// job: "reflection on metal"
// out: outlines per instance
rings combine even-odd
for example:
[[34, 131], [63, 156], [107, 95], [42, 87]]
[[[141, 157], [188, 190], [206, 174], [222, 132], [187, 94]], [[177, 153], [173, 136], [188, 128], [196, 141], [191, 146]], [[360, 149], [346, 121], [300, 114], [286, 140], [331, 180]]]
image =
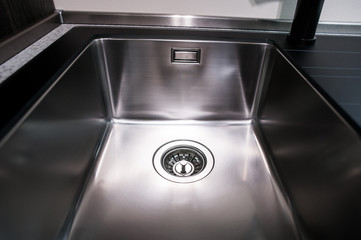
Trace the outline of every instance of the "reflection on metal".
[[[191, 15], [144, 14], [142, 14], [91, 12], [63, 11], [62, 15], [66, 24], [106, 24], [113, 25], [118, 24], [123, 26], [127, 25], [134, 26], [140, 26], [157, 27], [161, 26], [170, 27], [186, 27], [218, 29], [233, 29], [237, 31], [264, 31], [281, 32], [288, 33], [292, 24], [292, 20], [255, 19], [251, 19], [228, 17], [197, 16]], [[361, 32], [361, 23], [329, 22], [322, 22], [318, 24], [317, 33], [320, 34], [326, 34], [359, 35]], [[283, 4], [289, 4], [289, 1], [285, 1]]]
[[[112, 114], [115, 119], [166, 120], [243, 120], [251, 118], [250, 114], [257, 84], [264, 59], [269, 47], [266, 43], [256, 43], [232, 44], [225, 42], [219, 42], [205, 41], [200, 44], [198, 41], [145, 40], [139, 39], [101, 39], [93, 42], [92, 47], [96, 47], [102, 68], [100, 70], [103, 79], [107, 81], [111, 105], [110, 109], [114, 109]], [[201, 50], [203, 60], [198, 64], [172, 64], [170, 60], [172, 49], [186, 49]]]
[[[147, 239], [300, 239], [306, 236], [311, 239], [344, 239], [361, 238], [356, 222], [360, 219], [361, 185], [361, 145], [359, 136], [314, 87], [284, 56], [277, 48], [268, 42], [159, 39], [122, 39], [104, 38], [93, 41], [46, 92], [0, 148], [0, 223], [0, 238], [10, 239]], [[202, 58], [199, 64], [174, 64], [169, 60], [171, 49], [202, 49]]]
[[[87, 239], [89, 230], [95, 238], [107, 239], [111, 237], [118, 239], [215, 239], [297, 239], [297, 234], [294, 230], [293, 221], [286, 202], [266, 167], [267, 163], [262, 157], [252, 133], [252, 127], [244, 125], [217, 126], [205, 124], [175, 125], [165, 125], [135, 124], [114, 124], [108, 140], [105, 144], [98, 160], [99, 164], [95, 168], [98, 175], [92, 174], [72, 226], [69, 239]], [[187, 137], [205, 145], [213, 152], [215, 163], [212, 171], [202, 179], [193, 181], [202, 174], [208, 172], [207, 167], [211, 165], [211, 156], [207, 156], [207, 164], [204, 170], [196, 175], [180, 177], [171, 175], [163, 170], [166, 178], [159, 176], [152, 166], [154, 152], [162, 146], [166, 149], [185, 144], [190, 145], [189, 141], [171, 141], [175, 138], [184, 139]], [[248, 162], [247, 169], [248, 177], [245, 181], [240, 174], [244, 171], [246, 157]], [[206, 150], [197, 145], [196, 147], [206, 154]], [[165, 152], [160, 148], [160, 156]], [[155, 156], [154, 160], [162, 160]], [[270, 223], [269, 219], [277, 219]], [[172, 145], [162, 145], [167, 142]], [[157, 170], [164, 168], [160, 165]], [[175, 181], [168, 181], [171, 177]], [[178, 231], [181, 224], [182, 231]], [[192, 147], [196, 142], [191, 142]], [[174, 236], [174, 232], [180, 233]]]

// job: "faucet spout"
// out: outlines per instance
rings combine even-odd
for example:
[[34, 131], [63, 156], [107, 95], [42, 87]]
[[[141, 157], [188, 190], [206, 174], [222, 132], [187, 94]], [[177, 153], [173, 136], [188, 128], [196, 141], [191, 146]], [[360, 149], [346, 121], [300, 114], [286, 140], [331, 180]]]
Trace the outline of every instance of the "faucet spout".
[[298, 0], [291, 29], [291, 30], [287, 37], [290, 42], [297, 43], [308, 44], [312, 44], [316, 41], [315, 34], [321, 12], [323, 6], [324, 0]]

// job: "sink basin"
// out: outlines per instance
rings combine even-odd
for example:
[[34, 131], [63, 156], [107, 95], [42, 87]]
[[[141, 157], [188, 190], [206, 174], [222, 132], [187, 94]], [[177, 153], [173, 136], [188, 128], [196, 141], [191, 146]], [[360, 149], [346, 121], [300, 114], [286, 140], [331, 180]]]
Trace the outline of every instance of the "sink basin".
[[360, 235], [361, 144], [359, 135], [318, 90], [311, 80], [307, 79], [275, 45], [269, 41], [197, 40], [126, 38], [109, 38], [96, 38], [70, 63], [1, 143], [0, 154], [0, 238], [11, 239], [248, 239], [337, 239]]

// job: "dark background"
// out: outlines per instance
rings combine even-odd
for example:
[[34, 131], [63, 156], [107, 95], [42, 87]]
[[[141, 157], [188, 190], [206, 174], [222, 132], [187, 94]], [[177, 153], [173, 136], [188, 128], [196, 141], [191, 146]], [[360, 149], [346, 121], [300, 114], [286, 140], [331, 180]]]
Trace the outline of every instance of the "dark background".
[[0, 0], [0, 42], [10, 37], [29, 26], [50, 15], [55, 11], [53, 0]]

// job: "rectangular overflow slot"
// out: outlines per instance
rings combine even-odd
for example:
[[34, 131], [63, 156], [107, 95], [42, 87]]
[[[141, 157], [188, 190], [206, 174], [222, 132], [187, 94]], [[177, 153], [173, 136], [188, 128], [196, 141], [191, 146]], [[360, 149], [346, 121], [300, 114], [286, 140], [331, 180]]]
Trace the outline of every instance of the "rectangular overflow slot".
[[171, 51], [171, 62], [174, 63], [200, 63], [200, 59], [201, 49], [197, 49], [191, 48], [193, 49], [183, 48], [172, 48]]

